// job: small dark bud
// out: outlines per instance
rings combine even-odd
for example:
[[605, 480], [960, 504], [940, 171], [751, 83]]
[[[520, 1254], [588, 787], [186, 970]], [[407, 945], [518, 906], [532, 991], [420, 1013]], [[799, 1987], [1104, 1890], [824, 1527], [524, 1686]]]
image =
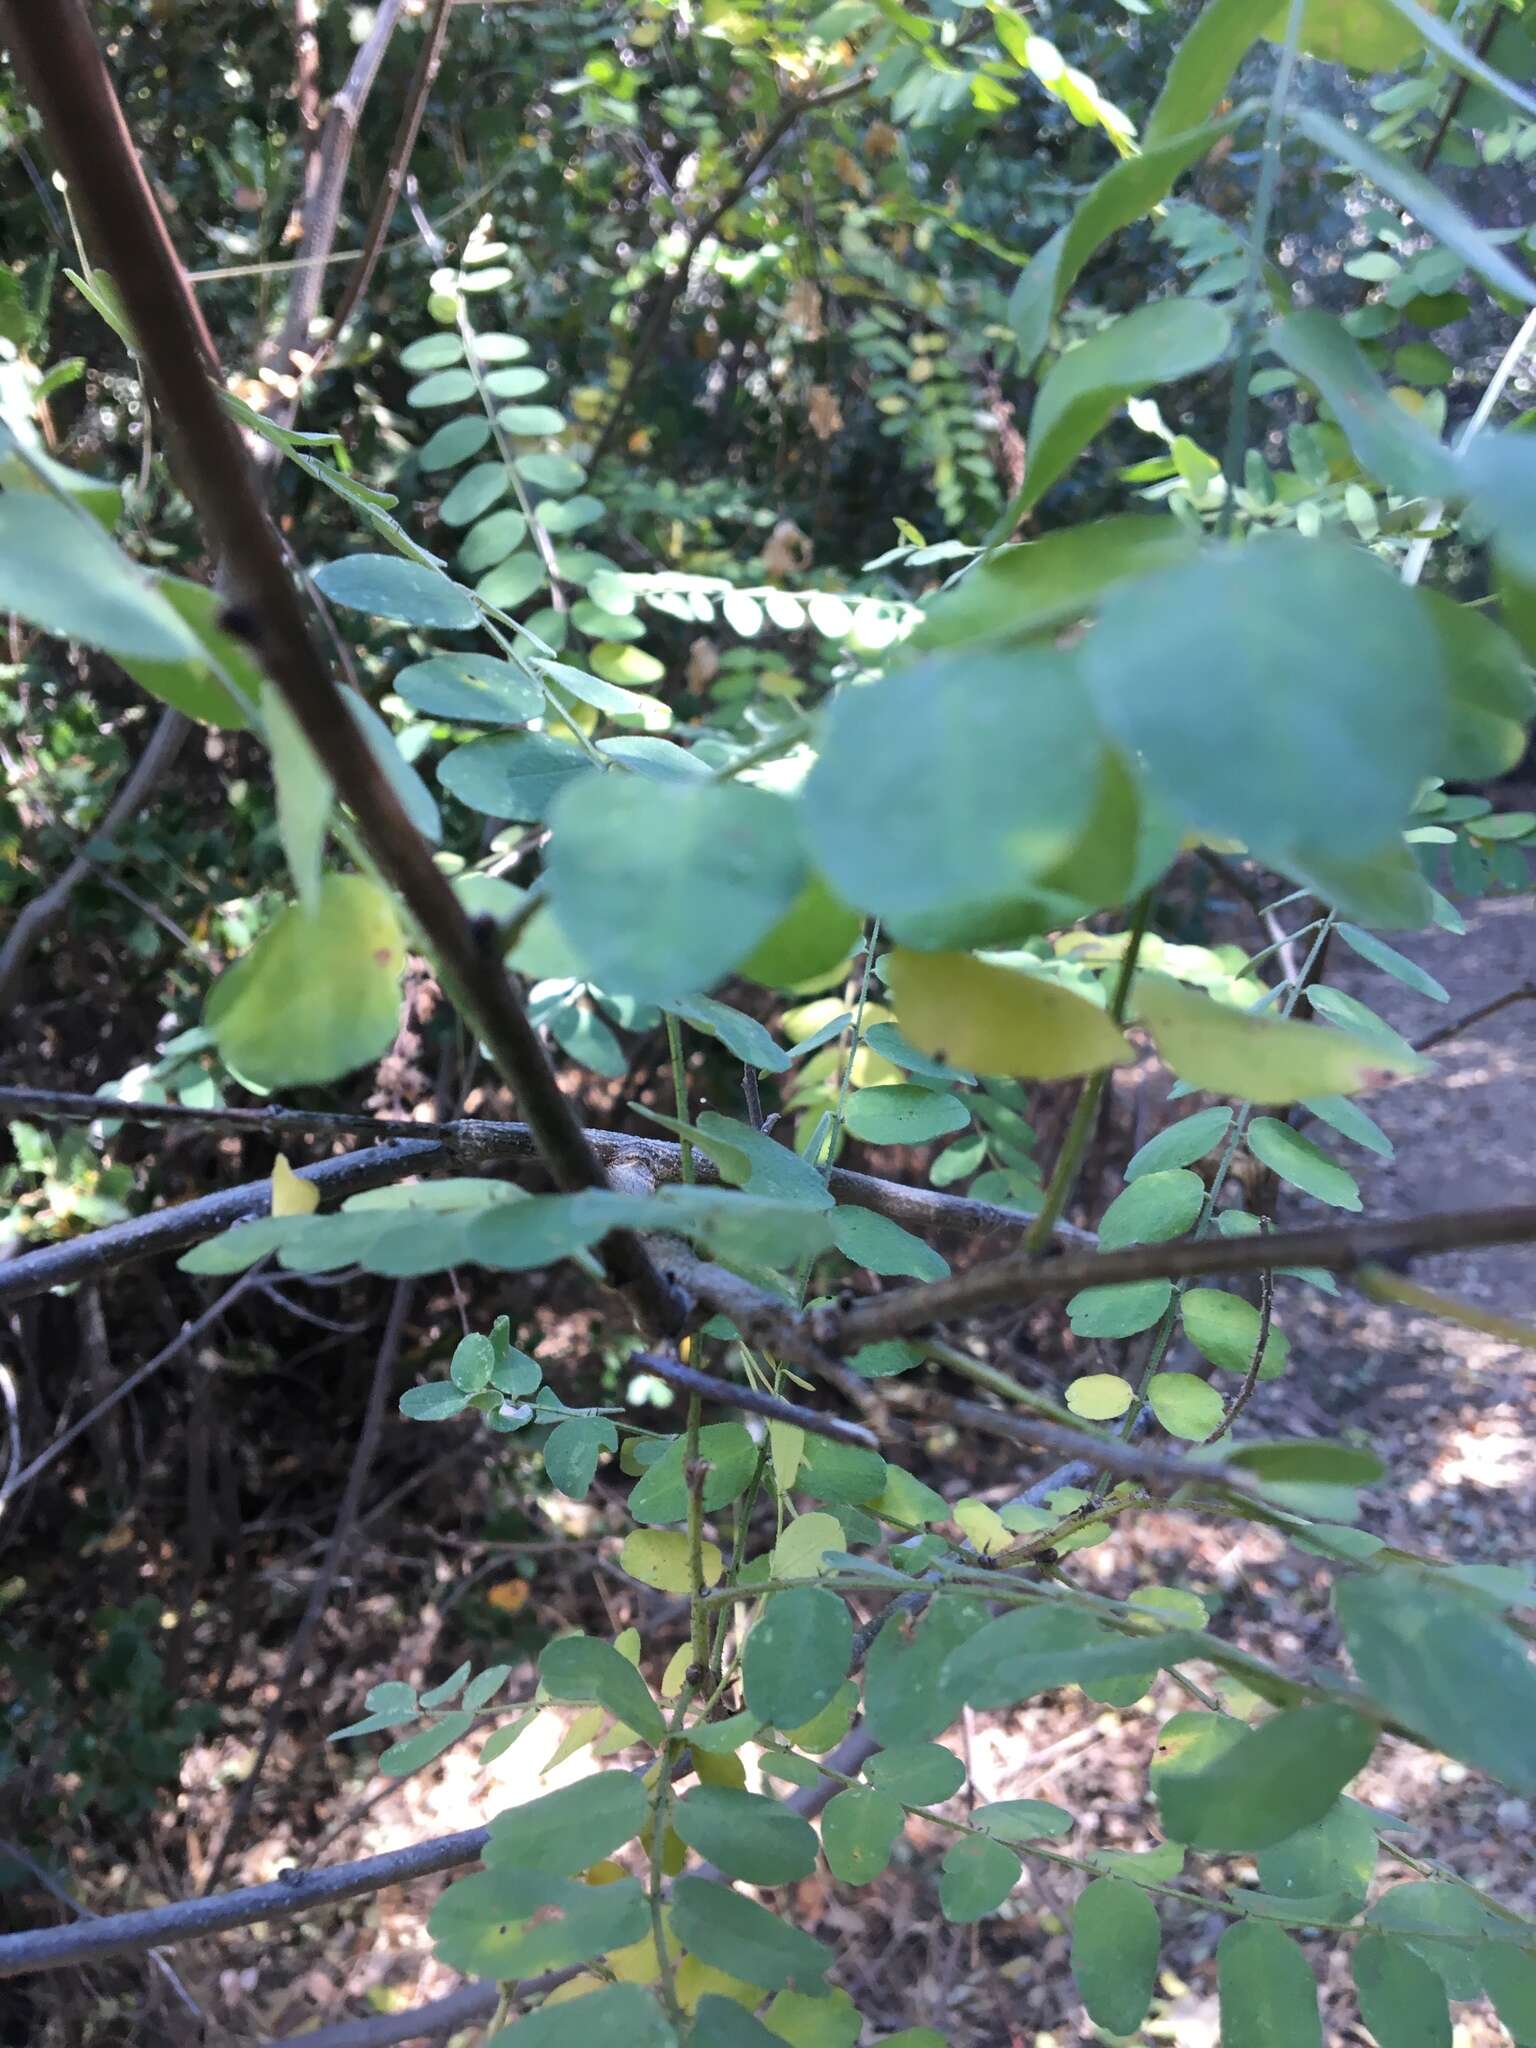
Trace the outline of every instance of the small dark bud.
[[223, 607], [218, 618], [218, 625], [224, 632], [251, 645], [259, 645], [262, 636], [260, 620], [254, 610], [245, 604], [232, 603]]

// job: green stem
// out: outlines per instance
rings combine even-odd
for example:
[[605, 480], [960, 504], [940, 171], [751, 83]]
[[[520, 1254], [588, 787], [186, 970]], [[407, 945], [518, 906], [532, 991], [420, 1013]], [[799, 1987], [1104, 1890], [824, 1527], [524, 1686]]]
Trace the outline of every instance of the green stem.
[[701, 1399], [695, 1394], [690, 1400], [687, 1419], [684, 1460], [688, 1489], [688, 1524], [690, 1595], [690, 1629], [694, 1683], [702, 1688], [708, 1681], [711, 1655], [711, 1647], [707, 1613], [701, 1602], [705, 1590], [703, 1568], [703, 1491], [707, 1469], [700, 1455]]
[[1286, 31], [1271, 92], [1263, 148], [1263, 158], [1250, 228], [1246, 271], [1237, 322], [1238, 343], [1224, 463], [1226, 489], [1216, 529], [1222, 539], [1230, 536], [1236, 512], [1236, 492], [1241, 481], [1246, 450], [1250, 388], [1256, 344], [1257, 310], [1269, 224], [1278, 187], [1282, 159], [1281, 134], [1298, 55], [1299, 37], [1305, 0], [1290, 0]]
[[[666, 1012], [666, 1027], [671, 1070], [675, 1099], [675, 1111], [678, 1121], [685, 1126], [689, 1123], [688, 1089], [680, 1021], [673, 1013]], [[680, 1164], [683, 1183], [692, 1185], [695, 1178], [693, 1145], [687, 1136], [680, 1134]]]
[[[1104, 1069], [1085, 1079], [1039, 1210], [1024, 1239], [1024, 1250], [1035, 1252], [1046, 1249], [1077, 1184], [1110, 1070]], [[1137, 901], [1131, 929], [1109, 1005], [1109, 1013], [1117, 1024], [1124, 1021], [1137, 964], [1152, 912], [1154, 892], [1148, 888]]]

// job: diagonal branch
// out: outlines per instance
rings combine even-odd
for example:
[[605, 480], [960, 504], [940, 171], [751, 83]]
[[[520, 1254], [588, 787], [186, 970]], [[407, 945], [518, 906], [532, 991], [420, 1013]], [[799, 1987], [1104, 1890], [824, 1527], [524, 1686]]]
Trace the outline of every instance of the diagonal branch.
[[335, 242], [342, 199], [363, 104], [370, 94], [400, 15], [402, 0], [381, 0], [368, 35], [358, 50], [342, 88], [334, 96], [305, 167], [305, 197], [297, 268], [281, 330], [271, 345], [270, 358], [285, 375], [295, 370], [294, 351], [304, 349], [323, 288], [325, 261]]
[[436, 0], [435, 12], [427, 31], [391, 150], [388, 167], [369, 220], [357, 264], [347, 280], [310, 374], [317, 372], [338, 341], [369, 286], [403, 189], [425, 111], [443, 57], [453, 0]]
[[1139, 1245], [1102, 1253], [1039, 1258], [1023, 1253], [1006, 1254], [941, 1281], [897, 1290], [848, 1308], [828, 1307], [809, 1316], [818, 1343], [833, 1351], [922, 1330], [949, 1317], [1004, 1305], [1013, 1307], [1090, 1288], [1148, 1281], [1245, 1274], [1299, 1265], [1346, 1273], [1400, 1252], [1427, 1253], [1536, 1242], [1536, 1203], [1381, 1219], [1338, 1228], [1316, 1227], [1254, 1236]]
[[303, 1671], [314, 1636], [326, 1611], [339, 1569], [356, 1525], [363, 1496], [384, 1425], [386, 1406], [415, 1294], [412, 1281], [397, 1282], [379, 1346], [358, 1437], [329, 1542], [291, 1641], [252, 1764], [240, 1783], [202, 1890], [212, 1892], [246, 1823], [263, 1772]]
[[650, 307], [632, 347], [626, 376], [594, 448], [590, 468], [594, 469], [614, 445], [639, 382], [663, 336], [676, 302], [687, 287], [699, 250], [728, 212], [742, 200], [774, 151], [804, 116], [862, 91], [876, 74], [869, 68], [838, 85], [813, 95], [789, 98], [746, 161], [733, 186], [690, 227], [682, 255], [658, 283]]
[[[464, 1119], [433, 1126], [341, 1114], [281, 1108], [201, 1110], [178, 1104], [153, 1104], [53, 1091], [0, 1088], [0, 1113], [84, 1122], [110, 1120], [267, 1134], [281, 1141], [299, 1133], [380, 1137], [382, 1144], [300, 1169], [328, 1201], [416, 1174], [533, 1161], [539, 1156], [532, 1132], [525, 1123]], [[183, 1248], [245, 1219], [270, 1211], [271, 1181], [260, 1179], [0, 1262], [0, 1302], [16, 1299]], [[829, 1182], [838, 1200], [876, 1211], [925, 1235], [944, 1230], [972, 1238], [992, 1232], [1022, 1233], [1031, 1221], [1026, 1213], [929, 1189], [914, 1188], [838, 1167]], [[636, 1163], [658, 1184], [680, 1180], [680, 1147], [671, 1141], [589, 1129], [585, 1139], [606, 1168]], [[712, 1161], [699, 1157], [694, 1169], [702, 1182], [719, 1179]], [[1059, 1234], [1074, 1242], [1093, 1242], [1092, 1235], [1059, 1225]]]
[[[110, 262], [146, 363], [179, 480], [225, 569], [234, 601], [225, 623], [247, 637], [359, 825], [373, 860], [399, 893], [433, 955], [442, 981], [516, 1094], [557, 1184], [569, 1191], [605, 1185], [602, 1171], [558, 1082], [498, 950], [483, 943], [350, 714], [316, 646], [239, 429], [220, 403], [190, 286], [148, 188], [83, 0], [60, 0], [44, 11], [15, 0], [0, 0], [0, 24], [58, 163], [81, 204], [92, 245]], [[604, 1245], [608, 1269], [648, 1325], [663, 1332], [676, 1326], [679, 1304], [632, 1233], [617, 1232]]]
[[380, 1891], [413, 1878], [456, 1868], [478, 1859], [489, 1837], [489, 1829], [480, 1827], [430, 1839], [372, 1857], [311, 1872], [291, 1871], [275, 1882], [153, 1908], [79, 1921], [69, 1925], [0, 1936], [0, 1979], [41, 1970], [72, 1968], [116, 1954], [138, 1953], [273, 1919], [308, 1914], [314, 1907]]

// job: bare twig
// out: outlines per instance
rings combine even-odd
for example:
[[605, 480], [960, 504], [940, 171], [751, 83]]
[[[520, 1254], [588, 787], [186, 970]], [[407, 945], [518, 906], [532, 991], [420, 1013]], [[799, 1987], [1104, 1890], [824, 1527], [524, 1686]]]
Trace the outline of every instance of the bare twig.
[[1345, 1273], [1397, 1252], [1436, 1252], [1536, 1242], [1536, 1204], [1517, 1205], [1382, 1219], [1337, 1228], [1319, 1227], [1240, 1238], [1219, 1238], [1130, 1247], [1090, 1256], [1070, 1255], [1039, 1259], [1016, 1253], [985, 1262], [943, 1281], [895, 1290], [847, 1309], [827, 1306], [809, 1317], [818, 1342], [827, 1350], [842, 1350], [919, 1330], [961, 1313], [1061, 1296], [1083, 1289], [1162, 1278], [1179, 1279], [1240, 1274], [1302, 1264]]
[[[18, 1300], [101, 1273], [181, 1249], [255, 1215], [271, 1213], [271, 1181], [264, 1178], [177, 1205], [83, 1236], [36, 1248], [0, 1265], [0, 1302]], [[299, 1169], [299, 1177], [318, 1186], [328, 1201], [442, 1167], [450, 1161], [447, 1148], [438, 1141], [404, 1139]]]
[[438, 2040], [494, 2018], [498, 2007], [502, 1987], [490, 1980], [472, 1981], [444, 1997], [404, 2011], [345, 2021], [304, 2034], [274, 2038], [264, 2048], [326, 2048], [394, 2048], [394, 2044]]
[[1512, 1005], [1529, 1000], [1536, 1000], [1536, 983], [1528, 982], [1511, 989], [1436, 1029], [1414, 1042], [1414, 1050], [1420, 1052], [1428, 1051], [1461, 1035], [1482, 1021]]
[[94, 1428], [109, 1411], [184, 1350], [219, 1319], [242, 1293], [259, 1284], [261, 1269], [257, 1266], [224, 1291], [205, 1312], [182, 1329], [175, 1339], [125, 1379], [59, 1435], [26, 1466], [9, 1474], [0, 1493], [0, 1515], [8, 1502], [19, 1490], [42, 1472], [84, 1431]]
[[378, 1352], [352, 1461], [329, 1542], [289, 1647], [251, 1768], [240, 1784], [203, 1888], [205, 1893], [213, 1891], [247, 1819], [266, 1764], [328, 1602], [355, 1524], [382, 1430], [391, 1381], [399, 1357], [414, 1291], [408, 1280], [396, 1284]]
[[669, 1357], [640, 1352], [631, 1354], [627, 1363], [703, 1400], [798, 1426], [807, 1432], [872, 1450], [878, 1449], [878, 1438], [865, 1427], [785, 1400], [764, 1391], [699, 1371]]
[[294, 350], [304, 350], [317, 309], [324, 275], [323, 259], [334, 246], [341, 203], [362, 107], [371, 91], [400, 15], [402, 0], [380, 0], [368, 35], [357, 51], [347, 77], [326, 113], [318, 144], [307, 170], [299, 259], [282, 328], [270, 350], [270, 357], [285, 373], [295, 369]]
[[312, 1872], [291, 1872], [274, 1882], [183, 1902], [77, 1922], [71, 1925], [0, 1936], [0, 1978], [82, 1965], [112, 1955], [144, 1952], [271, 1919], [307, 1914], [317, 1906], [377, 1892], [410, 1879], [459, 1867], [478, 1859], [490, 1835], [483, 1827], [437, 1837], [373, 1857]]
[[335, 346], [369, 286], [402, 191], [432, 88], [442, 59], [453, 0], [437, 0], [391, 150], [389, 164], [368, 223], [359, 259], [343, 290], [311, 374], [319, 368]]
[[1268, 1345], [1273, 1315], [1273, 1274], [1266, 1270], [1260, 1274], [1260, 1308], [1259, 1325], [1253, 1354], [1243, 1380], [1217, 1426], [1201, 1441], [1202, 1445], [1212, 1444], [1229, 1432], [1250, 1401], [1257, 1386]]
[[[467, 1119], [436, 1125], [282, 1108], [200, 1110], [178, 1104], [154, 1104], [54, 1091], [0, 1088], [0, 1112], [79, 1122], [121, 1121], [270, 1135], [280, 1140], [302, 1133], [383, 1137], [391, 1142], [299, 1170], [302, 1177], [318, 1183], [324, 1201], [446, 1167], [476, 1169], [538, 1157], [533, 1133], [525, 1123]], [[24, 1254], [0, 1266], [0, 1301], [19, 1299], [99, 1272], [179, 1249], [270, 1208], [270, 1181], [259, 1180]], [[947, 1230], [971, 1237], [1002, 1230], [1016, 1237], [1031, 1221], [1026, 1213], [933, 1190], [915, 1189], [838, 1167], [829, 1182], [838, 1199], [872, 1209], [924, 1234]], [[672, 1141], [587, 1129], [585, 1140], [608, 1168], [632, 1162], [642, 1166], [656, 1184], [680, 1179], [680, 1149]], [[1060, 1225], [1058, 1235], [1076, 1243], [1094, 1243], [1091, 1233]], [[700, 1156], [695, 1167], [701, 1181], [718, 1179], [714, 1163]]]
[[659, 280], [648, 312], [633, 345], [625, 378], [593, 451], [591, 466], [593, 470], [614, 445], [638, 384], [664, 334], [675, 304], [686, 288], [699, 250], [730, 210], [740, 202], [769, 158], [799, 121], [808, 114], [862, 91], [875, 74], [867, 69], [839, 85], [802, 98], [792, 97], [787, 101], [747, 159], [734, 185], [690, 227], [685, 246], [675, 265]]
[[[226, 623], [247, 637], [357, 821], [379, 871], [395, 886], [432, 952], [440, 979], [518, 1096], [556, 1182], [569, 1191], [604, 1185], [603, 1175], [496, 947], [486, 947], [349, 712], [316, 647], [238, 427], [222, 406], [191, 288], [150, 194], [83, 0], [60, 0], [44, 12], [13, 0], [0, 0], [0, 12], [10, 49], [58, 162], [85, 211], [92, 245], [110, 259], [159, 407], [179, 480], [225, 569], [234, 598]], [[676, 1327], [679, 1306], [633, 1234], [615, 1231], [602, 1248], [611, 1277], [629, 1291], [642, 1321], [663, 1333]]]
[[16, 984], [39, 937], [63, 918], [77, 889], [95, 870], [103, 848], [114, 839], [125, 823], [143, 813], [152, 792], [172, 765], [193, 723], [181, 712], [169, 706], [162, 710], [149, 739], [88, 841], [94, 854], [78, 853], [48, 886], [22, 907], [0, 949], [0, 1010], [13, 1002]]
[[941, 1396], [936, 1404], [942, 1413], [972, 1429], [1045, 1448], [1070, 1457], [1089, 1457], [1099, 1469], [1165, 1489], [1193, 1484], [1217, 1486], [1224, 1491], [1245, 1492], [1244, 1484], [1218, 1463], [1195, 1463], [1183, 1456], [1138, 1448], [1117, 1440], [1077, 1431], [1033, 1414], [1009, 1411], [966, 1400], [944, 1400]]

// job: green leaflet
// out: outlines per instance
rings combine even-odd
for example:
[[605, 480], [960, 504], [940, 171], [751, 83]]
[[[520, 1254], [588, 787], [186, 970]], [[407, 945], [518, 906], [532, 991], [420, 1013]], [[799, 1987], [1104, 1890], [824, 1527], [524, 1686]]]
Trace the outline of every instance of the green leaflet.
[[[622, 2041], [626, 2048], [678, 2048], [677, 2037], [651, 1994], [637, 1985], [619, 1984], [604, 1986], [577, 1999], [548, 2004], [492, 2035], [485, 2048], [590, 2048], [594, 2040]], [[696, 2031], [692, 2038], [697, 2047], [701, 2040]]]
[[1367, 1764], [1375, 1744], [1375, 1730], [1358, 1715], [1332, 1705], [1310, 1705], [1282, 1712], [1250, 1729], [1200, 1712], [1179, 1713], [1162, 1729], [1151, 1775], [1167, 1835], [1196, 1849], [1234, 1851], [1267, 1849], [1328, 1813], [1341, 1789]]
[[1071, 1971], [1089, 2015], [1095, 2024], [1118, 2036], [1134, 2033], [1147, 2013], [1155, 1985], [1162, 1930], [1150, 1895], [1123, 1879], [1107, 1877], [1093, 1880], [1079, 1897], [1072, 1918]]
[[648, 1800], [641, 1780], [622, 1769], [595, 1773], [571, 1785], [498, 1814], [490, 1823], [490, 1837], [483, 1859], [488, 1867], [504, 1866], [546, 1870], [564, 1876], [573, 1875], [607, 1856], [643, 1830]]
[[1536, 1668], [1522, 1639], [1483, 1605], [1440, 1577], [1402, 1567], [1386, 1566], [1379, 1571], [1342, 1578], [1335, 1588], [1334, 1607], [1361, 1680], [1388, 1711], [1438, 1747], [1487, 1771], [1520, 1793], [1536, 1793]]
[[427, 1923], [442, 1961], [466, 1974], [509, 1980], [571, 1967], [642, 1939], [650, 1926], [646, 1896], [636, 1879], [627, 1878], [599, 1887], [544, 1871], [499, 1865], [451, 1885], [440, 1898]]
[[1209, 366], [1224, 354], [1231, 337], [1231, 320], [1222, 310], [1202, 299], [1173, 299], [1148, 303], [1125, 315], [1058, 359], [1044, 380], [1031, 415], [1029, 434], [1030, 458], [1025, 484], [1004, 517], [1009, 528], [1062, 476], [1123, 401], [1160, 383], [1177, 381]]
[[1216, 123], [1148, 137], [1143, 153], [1123, 160], [1101, 178], [1079, 205], [1070, 221], [1053, 235], [1022, 273], [1009, 301], [1008, 318], [1019, 344], [1020, 370], [1026, 373], [1041, 355], [1048, 341], [1052, 321], [1084, 267], [1099, 247], [1118, 231], [1153, 210], [1185, 171], [1248, 115], [1246, 107]]
[[1346, 860], [1372, 855], [1403, 827], [1420, 781], [1436, 771], [1445, 724], [1445, 678], [1439, 651], [1417, 599], [1359, 548], [1276, 536], [1206, 554], [1187, 568], [1169, 570], [1113, 593], [1083, 649], [1083, 671], [1098, 713], [1112, 736], [1140, 755], [1149, 780], [1187, 825], [1205, 833], [1239, 839], [1256, 855], [1284, 867], [1311, 857]]
[[652, 1002], [707, 989], [744, 958], [794, 901], [805, 875], [793, 810], [781, 800], [739, 783], [661, 784], [612, 773], [576, 778], [555, 801], [551, 815], [554, 834], [548, 870], [553, 904], [562, 930], [598, 986]]
[[1323, 2048], [1315, 1982], [1302, 1950], [1274, 1923], [1251, 1918], [1229, 1928], [1218, 1945], [1217, 1956], [1222, 2048]]

